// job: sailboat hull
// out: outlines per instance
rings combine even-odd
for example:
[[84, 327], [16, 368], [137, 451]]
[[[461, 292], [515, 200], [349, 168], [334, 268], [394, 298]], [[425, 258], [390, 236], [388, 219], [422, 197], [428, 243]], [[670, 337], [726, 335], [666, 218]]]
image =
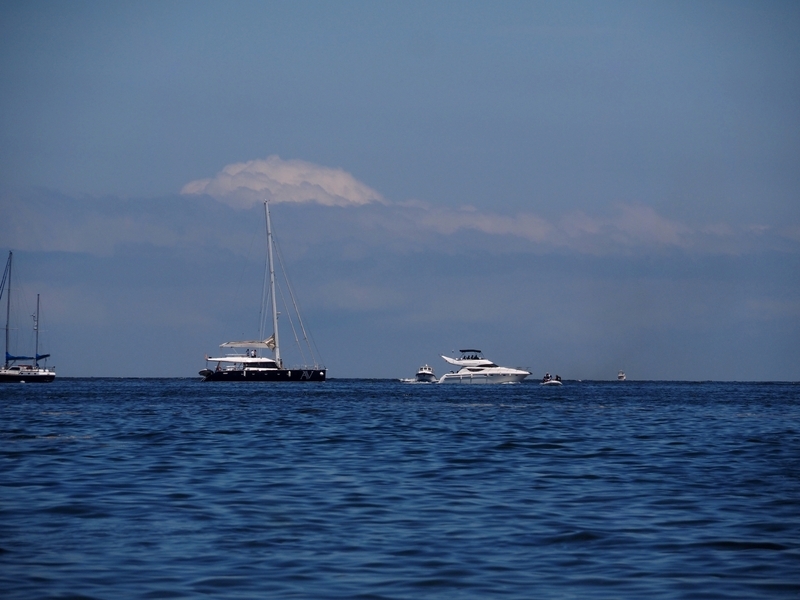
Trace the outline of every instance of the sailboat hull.
[[55, 373], [51, 372], [37, 372], [33, 371], [29, 372], [10, 372], [6, 370], [2, 370], [0, 373], [0, 383], [49, 383], [54, 381], [55, 377]]
[[203, 377], [203, 381], [250, 382], [322, 382], [326, 380], [326, 369], [285, 369], [249, 370], [236, 369], [218, 370], [203, 369], [198, 373]]

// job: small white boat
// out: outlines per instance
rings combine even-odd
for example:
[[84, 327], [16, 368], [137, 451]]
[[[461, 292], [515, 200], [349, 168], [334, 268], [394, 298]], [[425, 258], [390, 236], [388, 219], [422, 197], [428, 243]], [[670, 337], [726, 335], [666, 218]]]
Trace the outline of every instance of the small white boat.
[[539, 385], [552, 386], [562, 386], [562, 381], [559, 375], [552, 376], [548, 373], [546, 373]]
[[414, 378], [403, 379], [399, 380], [406, 383], [435, 383], [437, 380], [433, 368], [426, 364], [419, 368]]
[[626, 380], [626, 376], [624, 372], [621, 369], [618, 373], [617, 378], [619, 381], [623, 381]]
[[481, 350], [471, 349], [460, 350], [461, 358], [453, 358], [441, 355], [446, 362], [459, 367], [458, 371], [445, 374], [439, 379], [439, 383], [489, 384], [518, 383], [524, 380], [531, 373], [525, 370], [499, 366], [481, 356]]
[[421, 366], [416, 374], [416, 381], [419, 382], [431, 383], [436, 382], [436, 377], [433, 368], [426, 364]]

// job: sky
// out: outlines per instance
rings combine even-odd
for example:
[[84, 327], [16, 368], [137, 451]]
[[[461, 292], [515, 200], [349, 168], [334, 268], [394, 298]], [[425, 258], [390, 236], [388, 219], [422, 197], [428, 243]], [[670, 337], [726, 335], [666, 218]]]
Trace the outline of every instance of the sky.
[[[439, 355], [474, 347], [499, 364], [559, 374], [565, 379], [614, 379], [621, 368], [634, 380], [800, 380], [800, 5], [794, 2], [436, 2], [291, 2], [247, 1], [29, 2], [9, 0], [0, 5], [0, 250], [14, 252], [14, 312], [24, 316], [13, 328], [13, 344], [30, 344], [30, 308], [41, 293], [41, 340], [60, 376], [194, 377], [223, 342], [257, 335], [265, 257], [263, 200], [269, 200], [277, 240], [306, 324], [330, 377], [403, 378], [427, 362], [440, 375], [449, 369]], [[283, 355], [293, 359], [282, 318]]]

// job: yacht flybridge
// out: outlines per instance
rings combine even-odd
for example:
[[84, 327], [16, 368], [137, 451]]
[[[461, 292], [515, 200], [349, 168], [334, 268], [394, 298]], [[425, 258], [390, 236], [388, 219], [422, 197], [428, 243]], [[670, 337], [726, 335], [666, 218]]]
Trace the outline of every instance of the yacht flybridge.
[[[317, 362], [308, 334], [300, 316], [293, 294], [284, 273], [284, 276], [297, 320], [297, 324], [291, 323], [302, 357], [306, 360], [305, 353], [296, 334], [300, 332], [313, 364], [296, 367], [286, 367], [281, 356], [278, 328], [278, 313], [273, 250], [275, 245], [273, 238], [268, 201], [264, 201], [267, 243], [267, 271], [265, 279], [265, 297], [267, 285], [269, 293], [268, 297], [271, 310], [273, 332], [269, 337], [265, 337], [265, 319], [262, 318], [259, 337], [255, 340], [226, 342], [220, 345], [221, 349], [234, 351], [218, 357], [206, 357], [207, 367], [199, 372], [204, 381], [262, 381], [279, 382], [326, 381], [326, 369]], [[208, 363], [216, 363], [213, 368], [209, 368]]]
[[460, 367], [458, 371], [448, 373], [439, 378], [439, 383], [489, 384], [512, 383], [518, 383], [524, 380], [531, 373], [525, 370], [499, 366], [482, 356], [481, 351], [476, 349], [462, 349], [460, 358], [453, 358], [442, 355], [443, 359], [450, 364]]
[[[37, 294], [36, 312], [33, 316], [33, 323], [35, 335], [35, 351], [33, 356], [18, 356], [10, 354], [9, 350], [10, 346], [9, 335], [11, 328], [10, 320], [11, 310], [11, 272], [13, 253], [9, 252], [7, 263], [0, 285], [0, 299], [4, 290], [7, 295], [5, 337], [5, 361], [0, 370], [0, 383], [49, 383], [54, 381], [56, 374], [54, 368], [47, 368], [46, 363], [51, 354], [39, 354], [39, 310], [40, 306], [39, 295]], [[40, 366], [39, 361], [45, 361], [45, 366]], [[19, 361], [32, 361], [23, 363]]]

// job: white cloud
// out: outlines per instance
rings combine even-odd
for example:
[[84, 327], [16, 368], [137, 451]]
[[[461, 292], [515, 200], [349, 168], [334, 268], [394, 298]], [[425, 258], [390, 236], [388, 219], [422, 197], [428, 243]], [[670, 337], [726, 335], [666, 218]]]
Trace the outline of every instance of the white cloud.
[[248, 208], [265, 199], [278, 203], [284, 202], [299, 203], [315, 202], [327, 206], [358, 206], [376, 202], [385, 202], [379, 193], [341, 169], [326, 167], [300, 160], [284, 160], [275, 155], [265, 158], [227, 165], [214, 178], [191, 181], [182, 188], [181, 194], [207, 194], [236, 208]]
[[[478, 232], [489, 236], [522, 242], [538, 253], [555, 249], [594, 255], [630, 254], [645, 251], [659, 252], [672, 249], [713, 254], [737, 254], [753, 248], [774, 245], [767, 228], [752, 225], [749, 229], [733, 228], [725, 223], [687, 223], [663, 216], [650, 206], [636, 203], [616, 203], [604, 214], [591, 215], [578, 210], [551, 220], [529, 211], [508, 215], [486, 212], [472, 206], [457, 208], [440, 207], [418, 200], [392, 202], [342, 169], [331, 168], [299, 160], [284, 160], [274, 155], [267, 158], [229, 165], [214, 177], [187, 183], [180, 192], [185, 195], [206, 194], [227, 205], [239, 208], [249, 208], [266, 198], [275, 203], [315, 203], [330, 207], [361, 207], [372, 205], [373, 209], [348, 213], [346, 229], [363, 243], [351, 246], [361, 255], [370, 244], [391, 245], [413, 244], [417, 247], [434, 245], [459, 232]], [[796, 231], [784, 233], [785, 244], [797, 238]]]
[[555, 228], [548, 221], [532, 214], [522, 214], [511, 216], [483, 213], [471, 207], [466, 207], [460, 210], [441, 210], [429, 209], [421, 215], [421, 222], [427, 227], [444, 234], [451, 234], [461, 230], [472, 230], [491, 235], [509, 235], [537, 243], [556, 242]]
[[[457, 209], [437, 208], [421, 202], [395, 204], [394, 206], [408, 208], [406, 216], [411, 226], [444, 235], [452, 235], [460, 231], [475, 231], [493, 236], [512, 237], [528, 242], [541, 249], [560, 248], [594, 255], [621, 252], [629, 252], [631, 248], [687, 248], [698, 244], [703, 239], [721, 236], [717, 231], [695, 231], [692, 227], [664, 217], [648, 206], [632, 204], [618, 204], [610, 215], [592, 216], [580, 211], [566, 215], [556, 221], [551, 221], [532, 213], [520, 213], [513, 215], [502, 215], [482, 212], [472, 207]], [[386, 222], [385, 227], [397, 230], [400, 220], [395, 212], [391, 223]]]
[[619, 203], [614, 214], [599, 217], [586, 215], [582, 210], [565, 216], [560, 220], [559, 231], [564, 235], [564, 244], [574, 249], [595, 254], [608, 252], [613, 249], [623, 249], [635, 247], [664, 248], [686, 248], [692, 245], [695, 232], [688, 226], [661, 216], [653, 208], [643, 205]]

